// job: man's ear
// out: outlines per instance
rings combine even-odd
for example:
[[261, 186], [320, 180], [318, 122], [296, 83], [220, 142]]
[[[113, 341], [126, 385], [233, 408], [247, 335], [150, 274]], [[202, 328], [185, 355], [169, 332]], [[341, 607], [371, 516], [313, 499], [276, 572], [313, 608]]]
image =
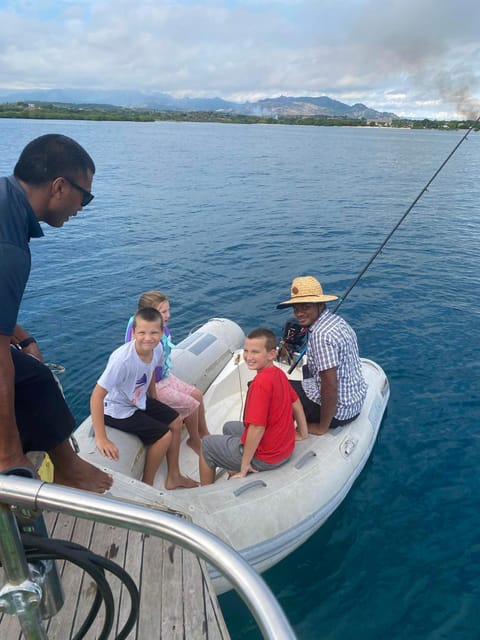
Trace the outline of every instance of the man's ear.
[[66, 182], [63, 177], [58, 177], [50, 183], [50, 196], [57, 199], [61, 199], [65, 192]]

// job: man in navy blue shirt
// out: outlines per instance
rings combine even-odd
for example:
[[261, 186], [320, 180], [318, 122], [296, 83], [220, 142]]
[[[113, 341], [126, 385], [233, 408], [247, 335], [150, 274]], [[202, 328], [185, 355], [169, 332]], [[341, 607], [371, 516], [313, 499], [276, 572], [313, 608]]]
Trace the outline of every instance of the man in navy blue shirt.
[[17, 324], [18, 312], [30, 271], [31, 262], [29, 244], [30, 238], [43, 236], [39, 221], [54, 227], [60, 227], [94, 198], [90, 192], [95, 166], [89, 155], [75, 140], [59, 134], [48, 134], [35, 139], [25, 147], [15, 167], [13, 176], [0, 178], [0, 455], [0, 473], [19, 466], [31, 466], [25, 453], [33, 450], [48, 451], [54, 466], [55, 482], [66, 485], [102, 493], [111, 486], [111, 477], [82, 459], [73, 450], [69, 438], [75, 427], [74, 419], [51, 372], [43, 363], [43, 357], [33, 336]]

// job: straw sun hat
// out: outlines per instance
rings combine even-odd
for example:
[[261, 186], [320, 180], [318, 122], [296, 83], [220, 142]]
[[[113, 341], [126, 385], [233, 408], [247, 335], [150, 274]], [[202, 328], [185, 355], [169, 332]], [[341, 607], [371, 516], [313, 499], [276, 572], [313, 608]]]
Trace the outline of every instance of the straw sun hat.
[[277, 305], [277, 309], [284, 308], [295, 304], [306, 303], [320, 303], [337, 300], [339, 296], [324, 294], [321, 284], [315, 277], [310, 276], [296, 277], [292, 282], [291, 289], [291, 298]]

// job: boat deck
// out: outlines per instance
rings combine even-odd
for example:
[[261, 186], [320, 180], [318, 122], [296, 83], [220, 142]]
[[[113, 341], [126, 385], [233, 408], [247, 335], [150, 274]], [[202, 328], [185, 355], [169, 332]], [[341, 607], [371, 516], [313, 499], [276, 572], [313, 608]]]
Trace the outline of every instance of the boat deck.
[[[204, 562], [190, 552], [157, 537], [63, 514], [44, 513], [51, 537], [70, 540], [89, 548], [93, 552], [113, 560], [130, 574], [140, 591], [140, 611], [137, 623], [128, 636], [129, 640], [149, 640], [192, 639], [225, 640], [230, 637], [224, 621]], [[94, 599], [96, 589], [90, 576], [74, 565], [61, 561], [57, 561], [65, 594], [65, 603], [59, 613], [47, 622], [46, 629], [49, 640], [63, 640], [74, 637], [89, 611]], [[107, 575], [115, 600], [115, 621], [111, 635], [115, 637], [125, 623], [130, 611], [130, 600], [126, 590], [117, 579]], [[0, 637], [12, 640], [23, 638], [17, 618], [3, 614], [0, 618]], [[103, 605], [96, 620], [85, 638], [90, 639], [97, 638], [102, 628], [104, 611]], [[6, 581], [0, 568], [0, 586]]]

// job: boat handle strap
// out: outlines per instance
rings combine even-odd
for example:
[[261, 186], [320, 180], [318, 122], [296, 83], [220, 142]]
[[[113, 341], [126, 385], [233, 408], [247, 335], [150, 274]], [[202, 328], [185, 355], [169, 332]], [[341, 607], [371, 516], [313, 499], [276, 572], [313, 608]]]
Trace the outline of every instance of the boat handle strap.
[[237, 497], [249, 490], [258, 487], [266, 487], [267, 485], [264, 481], [260, 480], [256, 480], [247, 484], [246, 484], [239, 488], [234, 491], [234, 495]]
[[295, 465], [295, 469], [300, 469], [304, 466], [308, 459], [310, 459], [316, 457], [316, 453], [314, 451], [310, 450], [302, 456], [302, 457]]

